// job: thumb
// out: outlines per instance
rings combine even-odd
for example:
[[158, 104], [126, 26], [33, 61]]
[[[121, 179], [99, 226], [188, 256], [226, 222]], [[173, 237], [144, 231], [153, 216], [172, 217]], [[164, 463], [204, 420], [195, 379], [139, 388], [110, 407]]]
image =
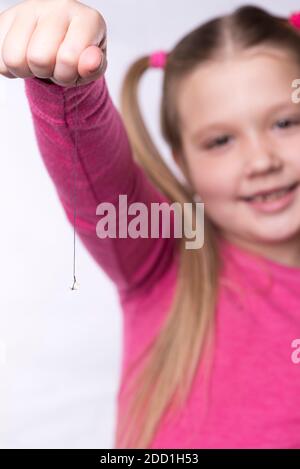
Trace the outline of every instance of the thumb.
[[102, 68], [104, 72], [104, 69], [106, 60], [105, 53], [97, 46], [92, 45], [85, 49], [81, 54], [79, 60], [78, 67], [78, 71], [79, 75], [83, 78], [88, 78], [95, 73], [100, 74]]

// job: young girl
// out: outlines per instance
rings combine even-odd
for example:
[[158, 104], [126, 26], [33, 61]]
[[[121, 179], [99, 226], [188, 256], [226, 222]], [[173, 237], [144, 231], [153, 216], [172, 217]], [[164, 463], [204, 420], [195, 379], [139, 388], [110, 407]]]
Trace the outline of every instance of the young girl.
[[[127, 71], [122, 87], [120, 115], [112, 103], [104, 76], [106, 44], [105, 23], [99, 13], [75, 1], [29, 0], [0, 15], [1, 45], [1, 73], [8, 77], [23, 77], [40, 152], [69, 221], [73, 224], [73, 163], [76, 129], [78, 133], [77, 197], [77, 233], [95, 260], [115, 283], [123, 311], [124, 329], [122, 372], [119, 391], [115, 448], [300, 448], [300, 368], [291, 357], [300, 332], [300, 108], [292, 98], [292, 82], [300, 76], [300, 39], [296, 14], [281, 18], [255, 6], [244, 6], [227, 15], [212, 19], [189, 33], [168, 52], [164, 51], [137, 59]], [[152, 203], [194, 203], [200, 198], [205, 204], [205, 240], [202, 249], [186, 249], [187, 237], [105, 238], [96, 237], [96, 206], [103, 201], [113, 203], [117, 211], [119, 194], [127, 194], [129, 204], [142, 201], [150, 209]], [[138, 84], [149, 67], [161, 67], [163, 75], [161, 110], [162, 133], [185, 179], [181, 183], [164, 161], [146, 129], [138, 102]], [[38, 44], [49, 49], [39, 52]], [[79, 75], [81, 87], [74, 85]]]

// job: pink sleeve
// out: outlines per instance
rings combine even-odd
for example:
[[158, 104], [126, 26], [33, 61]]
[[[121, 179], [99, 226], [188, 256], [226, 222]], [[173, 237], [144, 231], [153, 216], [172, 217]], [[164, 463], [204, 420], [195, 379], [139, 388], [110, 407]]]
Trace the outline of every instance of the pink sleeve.
[[[96, 227], [101, 215], [96, 215], [96, 207], [102, 202], [110, 202], [114, 204], [118, 219], [119, 194], [126, 194], [128, 198], [127, 203], [143, 202], [147, 207], [150, 214], [150, 203], [167, 201], [166, 197], [157, 189], [143, 171], [133, 159], [128, 137], [119, 112], [114, 105], [108, 91], [105, 75], [93, 82], [76, 88], [64, 88], [55, 84], [49, 84], [35, 77], [24, 79], [26, 95], [30, 106], [37, 143], [43, 161], [52, 180], [69, 222], [73, 225], [74, 189], [73, 159], [75, 155], [74, 143], [76, 119], [76, 99], [78, 99], [78, 120], [79, 118], [76, 188], [77, 233], [91, 255], [116, 285], [120, 294], [126, 294], [148, 288], [159, 279], [171, 263], [176, 239], [171, 237], [167, 238], [129, 238], [110, 237], [101, 239], [97, 236]], [[135, 218], [128, 215], [128, 220]]]

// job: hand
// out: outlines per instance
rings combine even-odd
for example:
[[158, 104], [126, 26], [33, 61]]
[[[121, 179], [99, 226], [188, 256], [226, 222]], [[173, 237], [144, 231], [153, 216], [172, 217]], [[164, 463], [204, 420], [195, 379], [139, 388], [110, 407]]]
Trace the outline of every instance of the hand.
[[78, 79], [78, 85], [86, 84], [95, 80], [105, 73], [107, 66], [107, 28], [101, 13], [75, 0], [26, 0], [0, 13], [0, 74], [8, 78], [20, 78], [35, 77], [49, 79], [58, 85], [66, 87], [74, 86]]

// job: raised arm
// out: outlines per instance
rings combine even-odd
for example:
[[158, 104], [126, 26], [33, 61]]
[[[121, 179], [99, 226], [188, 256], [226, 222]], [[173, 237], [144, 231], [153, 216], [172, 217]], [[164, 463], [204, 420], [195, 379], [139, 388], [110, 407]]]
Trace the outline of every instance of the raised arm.
[[[133, 159], [131, 149], [122, 119], [111, 99], [104, 75], [94, 82], [77, 87], [65, 88], [53, 83], [49, 84], [35, 77], [25, 79], [25, 88], [31, 110], [35, 132], [40, 153], [69, 221], [73, 225], [73, 159], [75, 154], [76, 102], [78, 102], [78, 159], [76, 167], [76, 204], [77, 218], [76, 225], [78, 235], [94, 259], [114, 282], [121, 294], [125, 295], [140, 291], [144, 291], [158, 281], [172, 261], [176, 240], [172, 238], [130, 238], [111, 237], [101, 239], [97, 236], [96, 227], [101, 217], [96, 214], [96, 207], [103, 202], [110, 202], [115, 206], [117, 219], [126, 217], [126, 212], [119, 213], [119, 194], [127, 195], [127, 205], [136, 202], [143, 202], [147, 207], [150, 221], [150, 203], [167, 201], [164, 195], [160, 193]], [[128, 215], [128, 221], [134, 217]]]
[[75, 137], [78, 136], [78, 152], [76, 162], [76, 230], [82, 241], [95, 260], [115, 283], [120, 293], [126, 295], [149, 288], [161, 277], [171, 263], [176, 238], [154, 238], [131, 237], [119, 238], [118, 225], [116, 237], [99, 238], [97, 228], [101, 218], [106, 217], [106, 212], [98, 214], [97, 209], [101, 203], [109, 202], [116, 210], [117, 221], [125, 222], [125, 237], [126, 233], [126, 209], [119, 210], [119, 196], [127, 198], [127, 206], [135, 202], [143, 203], [147, 208], [149, 222], [151, 213], [151, 202], [168, 202], [157, 190], [133, 159], [129, 142], [121, 117], [110, 97], [105, 78], [107, 62], [107, 26], [100, 12], [75, 0], [26, 0], [0, 13], [0, 74], [10, 78], [24, 78], [25, 90], [30, 108], [39, 151], [54, 185], [69, 222], [73, 225]]

